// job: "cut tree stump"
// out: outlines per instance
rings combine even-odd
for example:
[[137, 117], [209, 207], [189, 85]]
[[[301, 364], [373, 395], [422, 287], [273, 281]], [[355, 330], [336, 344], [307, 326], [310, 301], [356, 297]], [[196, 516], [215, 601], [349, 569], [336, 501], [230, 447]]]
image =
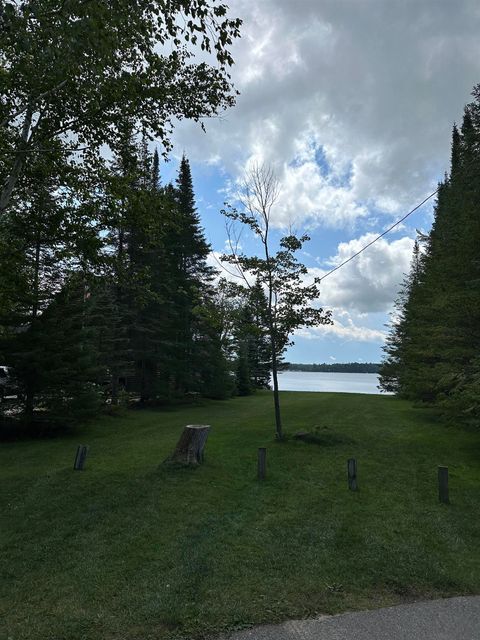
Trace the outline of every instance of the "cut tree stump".
[[174, 463], [184, 465], [195, 466], [204, 462], [204, 450], [210, 429], [210, 425], [186, 425], [173, 453], [165, 462]]

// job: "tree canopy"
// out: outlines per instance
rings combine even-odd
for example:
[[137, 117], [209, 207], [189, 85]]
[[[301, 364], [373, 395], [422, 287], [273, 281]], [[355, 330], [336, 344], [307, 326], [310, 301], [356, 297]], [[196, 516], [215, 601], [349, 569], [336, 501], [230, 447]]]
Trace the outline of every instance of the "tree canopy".
[[[189, 118], [198, 121], [234, 104], [235, 95], [227, 68], [233, 63], [229, 47], [239, 35], [240, 20], [228, 17], [227, 6], [214, 0], [171, 1], [155, 0], [109, 0], [105, 2], [85, 2], [81, 0], [6, 0], [0, 4], [0, 174], [1, 180], [0, 215], [6, 210], [33, 156], [50, 153], [48, 142], [54, 139], [68, 150], [74, 164], [80, 158], [85, 165], [95, 162], [103, 145], [115, 146], [120, 136], [119, 123], [133, 119], [140, 130], [162, 142], [167, 151], [170, 146], [170, 136], [175, 119]], [[198, 52], [202, 53], [202, 61], [194, 60]]]

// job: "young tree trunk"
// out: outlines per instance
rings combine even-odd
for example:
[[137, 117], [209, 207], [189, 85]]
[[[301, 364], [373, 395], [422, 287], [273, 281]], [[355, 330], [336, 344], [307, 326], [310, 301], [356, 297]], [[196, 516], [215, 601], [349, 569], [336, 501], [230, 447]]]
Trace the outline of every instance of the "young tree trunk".
[[272, 339], [272, 352], [273, 356], [272, 361], [273, 394], [274, 396], [275, 424], [275, 436], [277, 440], [283, 440], [283, 434], [281, 418], [280, 406], [277, 371], [277, 362], [275, 354], [275, 343]]
[[204, 449], [211, 425], [187, 425], [184, 429], [173, 453], [165, 462], [173, 462], [179, 464], [191, 466], [195, 466], [202, 463], [204, 459]]

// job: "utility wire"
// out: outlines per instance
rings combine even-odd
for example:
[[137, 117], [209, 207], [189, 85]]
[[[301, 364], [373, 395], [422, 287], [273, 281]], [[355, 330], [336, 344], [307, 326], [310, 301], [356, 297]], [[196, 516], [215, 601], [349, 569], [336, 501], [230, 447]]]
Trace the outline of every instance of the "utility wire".
[[375, 238], [350, 257], [325, 274], [325, 275], [318, 279], [319, 283], [332, 274], [353, 260], [376, 242], [383, 237], [400, 224], [417, 210], [430, 199], [438, 193], [440, 186], [436, 190], [429, 195], [404, 216]]

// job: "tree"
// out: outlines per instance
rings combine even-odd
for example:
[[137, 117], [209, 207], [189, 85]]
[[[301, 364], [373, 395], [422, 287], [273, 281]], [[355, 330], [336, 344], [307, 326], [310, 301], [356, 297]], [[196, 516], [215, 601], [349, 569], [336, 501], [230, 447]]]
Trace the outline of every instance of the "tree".
[[189, 162], [184, 155], [181, 161], [175, 187], [170, 187], [170, 192], [175, 206], [173, 222], [166, 238], [169, 264], [168, 269], [172, 287], [171, 301], [173, 305], [170, 328], [172, 349], [170, 355], [174, 368], [175, 390], [180, 395], [188, 391], [197, 391], [195, 382], [192, 377], [192, 372], [202, 367], [204, 363], [201, 335], [205, 327], [203, 314], [198, 310], [209, 305], [212, 294], [211, 283], [214, 271], [207, 264], [207, 257], [211, 250], [205, 239], [196, 207], [192, 178]]
[[415, 240], [410, 271], [405, 277], [397, 299], [394, 304], [395, 309], [390, 327], [390, 331], [383, 349], [385, 356], [382, 362], [379, 377], [380, 386], [384, 391], [405, 394], [405, 371], [408, 365], [407, 342], [407, 336], [414, 321], [415, 300], [422, 275], [422, 260], [419, 241]]
[[89, 264], [91, 255], [96, 253], [99, 245], [94, 220], [85, 221], [84, 202], [70, 191], [63, 188], [63, 175], [68, 170], [72, 182], [79, 180], [72, 168], [65, 168], [63, 147], [52, 140], [47, 155], [35, 155], [26, 169], [24, 181], [22, 185], [21, 197], [4, 217], [0, 233], [0, 270], [3, 276], [0, 282], [0, 297], [5, 302], [0, 309], [0, 322], [3, 345], [2, 349], [8, 361], [16, 368], [24, 394], [24, 414], [28, 421], [32, 421], [35, 399], [42, 387], [41, 380], [47, 374], [42, 334], [53, 325], [41, 319], [76, 271], [82, 279]]
[[235, 373], [236, 377], [236, 391], [239, 396], [244, 396], [251, 395], [254, 389], [251, 380], [251, 372], [249, 364], [248, 351], [249, 344], [247, 340], [239, 343], [238, 348], [236, 369]]
[[234, 338], [237, 361], [236, 369], [237, 381], [237, 392], [241, 395], [248, 395], [258, 389], [270, 389], [271, 366], [270, 347], [268, 339], [268, 326], [266, 320], [267, 299], [261, 285], [258, 280], [251, 288], [246, 291], [246, 295], [240, 297], [235, 316]]
[[196, 308], [193, 338], [193, 358], [191, 364], [192, 374], [192, 390], [200, 392], [204, 397], [216, 399], [225, 399], [233, 396], [234, 386], [234, 379], [231, 373], [228, 358], [228, 354], [223, 337], [223, 323], [222, 314], [213, 295], [210, 299], [203, 301], [202, 305]]
[[271, 369], [270, 347], [268, 338], [267, 299], [260, 280], [257, 278], [255, 284], [249, 289], [246, 303], [248, 312], [248, 317], [244, 326], [244, 329], [248, 336], [248, 341], [249, 347], [248, 351], [249, 369], [251, 378], [251, 382], [254, 389], [270, 389]]
[[[196, 121], [214, 115], [235, 102], [228, 69], [233, 62], [229, 48], [239, 35], [240, 20], [228, 18], [226, 5], [213, 0], [181, 0], [177, 2], [154, 0], [109, 0], [105, 2], [85, 2], [81, 0], [4, 0], [0, 5], [0, 149], [0, 219], [10, 205], [32, 153], [48, 153], [48, 142], [55, 138], [66, 142], [76, 160], [81, 157], [85, 166], [95, 166], [101, 145], [115, 146], [118, 139], [118, 122], [135, 119], [151, 138], [156, 136], [168, 150], [173, 119], [188, 118]], [[199, 49], [212, 55], [214, 64], [193, 61]]]
[[221, 257], [224, 261], [233, 265], [239, 270], [245, 287], [251, 289], [249, 278], [257, 279], [266, 292], [267, 304], [265, 310], [272, 371], [276, 438], [282, 440], [283, 436], [278, 384], [278, 372], [281, 357], [288, 345], [292, 344], [290, 336], [298, 328], [331, 323], [331, 313], [309, 305], [320, 296], [317, 278], [310, 284], [305, 284], [308, 274], [308, 269], [298, 261], [295, 255], [309, 239], [308, 235], [297, 236], [292, 233], [281, 238], [278, 249], [274, 251], [271, 238], [272, 218], [272, 211], [279, 194], [279, 186], [272, 169], [266, 166], [254, 166], [247, 174], [242, 186], [241, 203], [244, 211], [229, 207], [222, 212], [231, 223], [239, 222], [247, 226], [261, 242], [262, 256], [248, 256], [239, 250], [232, 223], [229, 227], [231, 253]]
[[420, 267], [415, 274], [415, 267], [405, 288], [401, 308], [400, 322], [387, 343], [387, 358], [382, 370], [384, 381], [391, 383], [393, 389], [403, 396], [415, 401], [434, 405], [447, 415], [480, 425], [479, 403], [474, 399], [478, 389], [478, 354], [480, 350], [480, 263], [478, 256], [480, 241], [480, 183], [478, 178], [480, 165], [480, 84], [473, 92], [475, 100], [466, 106], [461, 128], [453, 127], [450, 173], [439, 186], [433, 226], [426, 239], [425, 250], [419, 259]]
[[47, 306], [27, 323], [17, 329], [4, 346], [8, 363], [14, 367], [15, 376], [22, 392], [19, 404], [23, 405], [22, 418], [27, 425], [36, 425], [39, 420], [64, 427], [94, 416], [104, 402], [103, 391], [100, 384], [102, 377], [96, 350], [95, 330], [90, 317], [91, 305], [86, 296], [85, 282], [79, 274], [73, 274], [52, 297]]

